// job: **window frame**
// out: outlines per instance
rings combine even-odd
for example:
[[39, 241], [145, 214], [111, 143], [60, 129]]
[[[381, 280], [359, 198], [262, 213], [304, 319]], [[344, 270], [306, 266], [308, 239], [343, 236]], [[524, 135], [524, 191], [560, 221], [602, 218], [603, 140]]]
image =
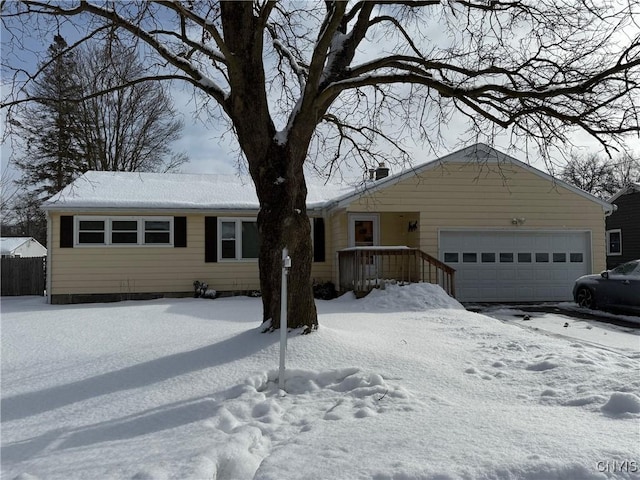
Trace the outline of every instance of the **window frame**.
[[[168, 245], [173, 246], [174, 242], [173, 229], [174, 231], [173, 221], [173, 217], [141, 217], [139, 220], [139, 244], [146, 246], [163, 246]], [[146, 242], [146, 237], [147, 233], [165, 233], [165, 230], [148, 230], [145, 222], [168, 222], [169, 224], [169, 243]]]
[[[257, 217], [217, 217], [217, 261], [221, 263], [232, 263], [236, 262], [253, 263], [258, 262], [258, 257], [242, 258], [242, 222], [256, 223], [257, 226]], [[235, 223], [235, 258], [224, 258], [222, 255], [222, 223]]]
[[[106, 216], [92, 215], [90, 216], [74, 216], [74, 242], [73, 246], [79, 248], [105, 247], [114, 248], [137, 248], [141, 247], [152, 248], [165, 248], [174, 246], [174, 216]], [[115, 221], [135, 221], [137, 225], [137, 243], [114, 243], [112, 237], [113, 228], [111, 224]], [[101, 221], [104, 225], [104, 243], [86, 243], [80, 242], [80, 221]], [[169, 243], [145, 243], [145, 222], [148, 221], [169, 222]]]
[[[108, 217], [98, 216], [74, 216], [74, 247], [103, 247], [109, 244], [107, 241], [110, 237], [108, 232], [109, 228], [109, 223]], [[80, 222], [85, 221], [99, 221], [103, 223], [103, 229], [99, 231], [103, 234], [103, 243], [88, 243], [80, 242], [80, 232], [90, 232], [91, 230], [80, 230]], [[98, 233], [98, 230], [93, 231]]]
[[[618, 229], [611, 229], [606, 231], [606, 256], [621, 256], [623, 251], [622, 231], [619, 227]], [[611, 244], [610, 237], [612, 233], [617, 233], [619, 236], [619, 252], [612, 252], [610, 249]]]
[[[108, 229], [108, 245], [121, 246], [136, 246], [140, 244], [140, 226], [138, 221], [136, 217], [108, 217], [107, 220], [108, 228], [105, 229], [105, 234]], [[113, 230], [113, 222], [119, 222], [117, 221], [128, 222], [136, 221], [136, 242], [130, 242], [126, 243], [120, 242], [113, 242], [113, 235], [114, 231], [120, 233], [133, 232], [133, 230]]]

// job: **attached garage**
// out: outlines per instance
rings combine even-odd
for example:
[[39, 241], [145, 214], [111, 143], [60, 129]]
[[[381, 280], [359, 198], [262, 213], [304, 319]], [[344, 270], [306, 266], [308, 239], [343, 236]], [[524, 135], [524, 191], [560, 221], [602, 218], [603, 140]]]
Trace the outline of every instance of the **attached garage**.
[[439, 237], [440, 259], [456, 269], [456, 296], [460, 301], [473, 302], [565, 301], [571, 299], [574, 280], [580, 276], [591, 273], [591, 233], [586, 231], [467, 230], [441, 230]]

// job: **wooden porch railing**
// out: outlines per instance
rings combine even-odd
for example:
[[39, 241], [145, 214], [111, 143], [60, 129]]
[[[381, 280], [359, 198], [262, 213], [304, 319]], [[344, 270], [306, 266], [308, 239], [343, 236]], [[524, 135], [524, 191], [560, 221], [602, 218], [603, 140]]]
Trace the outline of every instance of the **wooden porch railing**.
[[455, 269], [424, 252], [416, 248], [392, 246], [386, 247], [354, 247], [338, 251], [339, 279], [339, 288], [340, 292], [353, 291], [359, 296], [365, 295], [374, 288], [380, 287], [386, 282], [394, 281], [401, 284], [406, 284], [420, 282], [426, 282], [440, 285], [450, 296], [455, 297]]

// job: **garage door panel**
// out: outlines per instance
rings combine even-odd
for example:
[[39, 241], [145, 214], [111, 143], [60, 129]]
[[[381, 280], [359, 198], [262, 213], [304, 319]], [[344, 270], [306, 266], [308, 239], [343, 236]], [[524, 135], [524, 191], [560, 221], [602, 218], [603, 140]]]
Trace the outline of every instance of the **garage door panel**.
[[[544, 232], [522, 231], [440, 231], [440, 253], [443, 260], [443, 252], [457, 252], [461, 262], [450, 264], [456, 271], [456, 291], [458, 299], [465, 301], [546, 301], [570, 300], [573, 283], [577, 277], [591, 272], [589, 261], [591, 257], [590, 236], [589, 232]], [[478, 263], [462, 263], [463, 253], [477, 254]]]
[[540, 269], [536, 270], [532, 276], [533, 280], [537, 282], [548, 282], [552, 281], [553, 277], [553, 272], [549, 270], [549, 269], [545, 267], [544, 269]]
[[517, 273], [515, 270], [500, 269], [497, 273], [497, 277], [498, 281], [512, 281], [516, 279]]
[[517, 271], [517, 280], [520, 281], [528, 281], [533, 278], [534, 278], [535, 272], [534, 268], [528, 267], [521, 267], [519, 264]]

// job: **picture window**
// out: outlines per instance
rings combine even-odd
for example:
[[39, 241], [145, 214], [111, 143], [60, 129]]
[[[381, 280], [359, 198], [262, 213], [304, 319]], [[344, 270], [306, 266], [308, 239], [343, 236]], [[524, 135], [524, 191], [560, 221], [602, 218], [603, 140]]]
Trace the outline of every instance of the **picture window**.
[[96, 246], [100, 245], [115, 246], [131, 246], [152, 245], [157, 246], [161, 245], [168, 246], [172, 245], [173, 237], [173, 218], [167, 217], [76, 217], [75, 230], [76, 234], [75, 244], [79, 246]]

